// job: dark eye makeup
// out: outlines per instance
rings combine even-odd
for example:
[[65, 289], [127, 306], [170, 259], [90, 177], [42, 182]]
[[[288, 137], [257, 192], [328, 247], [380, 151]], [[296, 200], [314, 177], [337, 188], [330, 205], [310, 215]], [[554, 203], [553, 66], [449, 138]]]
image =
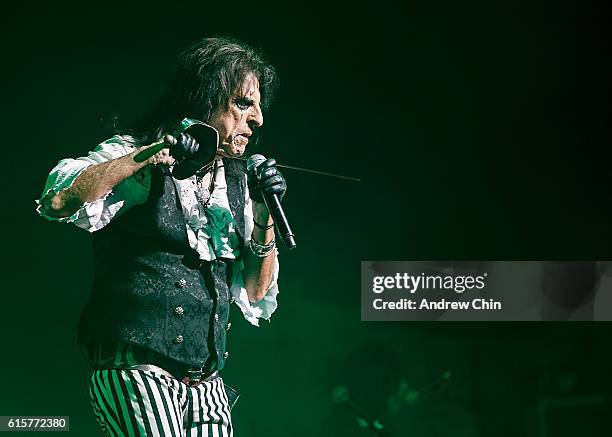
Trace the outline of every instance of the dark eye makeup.
[[233, 103], [237, 106], [239, 110], [244, 111], [248, 109], [252, 106], [254, 102], [251, 100], [245, 97], [236, 97], [238, 98], [234, 98]]

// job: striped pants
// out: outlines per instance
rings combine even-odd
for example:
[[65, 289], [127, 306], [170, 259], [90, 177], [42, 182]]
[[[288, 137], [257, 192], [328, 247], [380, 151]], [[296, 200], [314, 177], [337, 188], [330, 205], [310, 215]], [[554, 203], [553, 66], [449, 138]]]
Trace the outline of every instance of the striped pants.
[[89, 386], [90, 397], [99, 426], [108, 436], [127, 437], [188, 436], [197, 437], [232, 437], [231, 415], [226, 392], [221, 378], [203, 382], [195, 387], [191, 387], [178, 380], [156, 372], [139, 370], [110, 369], [110, 370], [93, 370]]

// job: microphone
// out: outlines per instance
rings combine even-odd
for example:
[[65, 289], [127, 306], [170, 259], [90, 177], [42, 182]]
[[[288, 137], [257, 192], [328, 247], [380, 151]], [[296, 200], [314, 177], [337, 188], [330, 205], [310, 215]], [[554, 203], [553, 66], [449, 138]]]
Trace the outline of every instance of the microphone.
[[[296, 244], [293, 233], [290, 228], [288, 222], [281, 205], [280, 200], [276, 194], [263, 194], [264, 201], [273, 219], [277, 231], [283, 240], [287, 249], [289, 250], [295, 248]], [[264, 156], [259, 154], [253, 154], [247, 161], [247, 172], [254, 170], [267, 159]]]

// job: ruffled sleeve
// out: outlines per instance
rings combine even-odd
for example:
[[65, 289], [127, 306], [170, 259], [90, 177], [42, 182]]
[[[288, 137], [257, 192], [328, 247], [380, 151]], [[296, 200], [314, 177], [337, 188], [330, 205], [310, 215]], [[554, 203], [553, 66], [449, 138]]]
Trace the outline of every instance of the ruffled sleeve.
[[117, 185], [108, 193], [96, 201], [84, 203], [75, 213], [68, 217], [57, 218], [47, 215], [41, 203], [47, 196], [54, 195], [72, 186], [74, 182], [81, 173], [90, 166], [118, 158], [132, 152], [135, 147], [128, 141], [129, 137], [117, 135], [102, 143], [86, 156], [73, 159], [63, 159], [53, 168], [47, 178], [44, 190], [40, 199], [35, 201], [37, 205], [36, 211], [43, 217], [51, 221], [71, 223], [90, 232], [94, 232], [104, 227], [113, 219], [134, 205], [144, 202], [148, 195], [150, 180], [150, 173], [146, 167], [131, 177], [126, 179]]
[[[269, 320], [276, 309], [278, 305], [277, 298], [279, 292], [277, 283], [279, 271], [278, 252], [277, 250], [272, 275], [272, 279], [264, 298], [255, 303], [250, 302], [244, 285], [244, 265], [243, 258], [235, 262], [230, 290], [235, 302], [241, 310], [246, 320], [255, 326], [259, 326], [259, 319]], [[253, 221], [251, 201], [248, 195], [248, 187], [247, 190], [247, 200], [245, 204], [245, 231], [244, 235], [250, 237], [254, 227]], [[249, 250], [249, 240], [247, 239], [244, 246], [244, 250]]]
[[244, 268], [244, 264], [242, 260], [235, 262], [234, 267], [234, 272], [230, 290], [236, 304], [241, 310], [245, 319], [255, 326], [259, 326], [259, 319], [269, 320], [279, 304], [277, 303], [278, 287], [277, 283], [279, 267], [278, 258], [276, 258], [273, 273], [273, 278], [266, 294], [263, 299], [255, 303], [249, 301], [247, 293], [244, 284], [244, 278], [243, 274]]

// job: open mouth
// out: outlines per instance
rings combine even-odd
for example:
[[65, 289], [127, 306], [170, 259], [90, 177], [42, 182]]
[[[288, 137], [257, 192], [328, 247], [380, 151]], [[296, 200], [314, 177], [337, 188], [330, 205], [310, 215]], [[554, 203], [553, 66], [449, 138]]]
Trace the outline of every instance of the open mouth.
[[246, 135], [240, 134], [236, 136], [235, 136], [233, 140], [234, 143], [239, 146], [243, 146], [243, 147], [247, 145], [249, 141], [249, 139]]

